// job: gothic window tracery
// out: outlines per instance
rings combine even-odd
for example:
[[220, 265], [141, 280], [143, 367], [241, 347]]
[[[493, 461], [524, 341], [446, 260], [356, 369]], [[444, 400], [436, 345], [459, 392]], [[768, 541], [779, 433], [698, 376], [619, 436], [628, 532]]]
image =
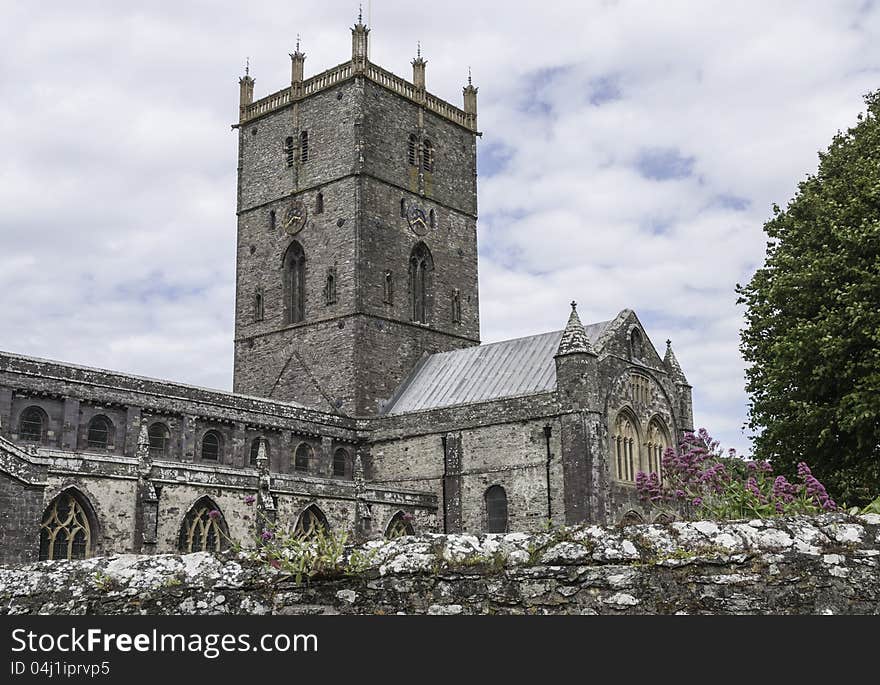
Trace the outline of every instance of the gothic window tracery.
[[203, 552], [218, 552], [228, 547], [228, 529], [222, 513], [215, 503], [209, 497], [202, 497], [194, 504], [185, 517], [181, 527], [179, 538], [179, 550], [184, 553]]
[[325, 514], [315, 505], [309, 505], [302, 513], [299, 517], [294, 530], [296, 535], [307, 539], [313, 537], [321, 532], [326, 533], [330, 530]]
[[614, 438], [612, 444], [618, 480], [626, 482], [634, 482], [639, 459], [637, 432], [633, 421], [626, 412], [621, 412], [615, 422]]
[[414, 529], [411, 522], [411, 515], [404, 514], [403, 512], [397, 512], [391, 520], [386, 528], [385, 537], [388, 539], [394, 539], [410, 535], [414, 535]]
[[646, 445], [647, 455], [647, 472], [661, 475], [662, 471], [662, 457], [667, 448], [671, 446], [668, 431], [659, 418], [655, 417], [649, 422]]
[[69, 489], [56, 496], [44, 512], [40, 530], [39, 560], [66, 559], [85, 559], [91, 555], [92, 543], [92, 525], [88, 513], [89, 509], [84, 497], [77, 490]]

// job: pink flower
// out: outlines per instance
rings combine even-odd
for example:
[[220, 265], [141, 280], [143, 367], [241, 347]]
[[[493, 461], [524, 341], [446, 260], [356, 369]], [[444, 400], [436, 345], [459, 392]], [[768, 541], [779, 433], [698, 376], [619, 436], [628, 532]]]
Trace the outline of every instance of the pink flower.
[[215, 520], [221, 517], [221, 513], [219, 510], [213, 509], [215, 510], [211, 510], [208, 514], [209, 518]]
[[256, 500], [256, 497], [252, 495], [248, 495], [245, 499], [245, 504], [249, 506], [253, 504]]

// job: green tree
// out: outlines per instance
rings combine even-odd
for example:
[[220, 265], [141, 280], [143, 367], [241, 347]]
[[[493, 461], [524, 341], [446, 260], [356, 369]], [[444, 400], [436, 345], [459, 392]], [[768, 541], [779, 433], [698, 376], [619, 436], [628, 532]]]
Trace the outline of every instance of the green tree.
[[763, 226], [768, 237], [766, 262], [746, 286], [737, 285], [738, 303], [746, 305], [746, 324], [741, 333], [741, 350], [747, 363], [746, 388], [750, 396], [749, 425], [756, 433], [754, 443], [755, 457], [770, 461], [776, 468], [793, 475], [798, 461], [807, 460], [835, 498], [850, 505], [868, 503], [880, 490], [880, 90], [865, 96], [868, 110], [847, 133], [837, 133], [827, 151], [821, 154], [818, 172], [800, 183], [797, 193], [784, 212], [774, 205], [774, 216]]

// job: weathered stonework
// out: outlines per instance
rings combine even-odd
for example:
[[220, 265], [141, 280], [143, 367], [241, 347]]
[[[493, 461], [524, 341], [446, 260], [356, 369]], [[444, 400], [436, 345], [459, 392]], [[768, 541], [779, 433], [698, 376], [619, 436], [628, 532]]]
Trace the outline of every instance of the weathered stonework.
[[[240, 79], [237, 262], [233, 394], [0, 352], [0, 563], [25, 562], [58, 554], [168, 553], [188, 550], [193, 518], [216, 511], [217, 531], [248, 547], [261, 531], [262, 517], [291, 528], [309, 511], [318, 511], [332, 530], [344, 530], [360, 541], [384, 536], [395, 516], [405, 514], [416, 532], [541, 531], [551, 525], [650, 519], [652, 514], [635, 496], [633, 473], [650, 469], [658, 451], [693, 427], [691, 389], [669, 345], [662, 360], [634, 312], [626, 308], [611, 320], [583, 326], [573, 304], [565, 330], [495, 345], [480, 346], [477, 252], [477, 89], [468, 81], [461, 109], [427, 92], [425, 60], [416, 59], [411, 83], [368, 62], [368, 28], [354, 26], [352, 59], [307, 79], [300, 48], [292, 55], [290, 86], [255, 101], [253, 77]], [[76, 508], [83, 524], [63, 530], [47, 525], [56, 504]], [[629, 467], [620, 467], [620, 417], [627, 417]], [[432, 361], [437, 361], [414, 405], [403, 400]], [[62, 553], [51, 549], [56, 534], [65, 535]], [[217, 534], [202, 533], [201, 543], [216, 546]], [[488, 493], [499, 496], [492, 514]]]
[[317, 577], [298, 585], [295, 579], [241, 556], [200, 553], [182, 556], [119, 556], [74, 562], [57, 561], [0, 569], [0, 614], [396, 614], [880, 614], [880, 516], [828, 515], [814, 518], [716, 523], [707, 521], [613, 528], [579, 527], [538, 534], [415, 536], [366, 544], [360, 551], [372, 555], [368, 566], [349, 576]]

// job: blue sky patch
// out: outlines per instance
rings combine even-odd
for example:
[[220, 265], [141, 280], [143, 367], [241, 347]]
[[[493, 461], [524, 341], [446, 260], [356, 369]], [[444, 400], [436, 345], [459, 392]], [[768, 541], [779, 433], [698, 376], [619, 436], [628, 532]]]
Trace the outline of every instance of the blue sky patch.
[[499, 141], [492, 141], [484, 145], [478, 146], [477, 150], [478, 162], [478, 173], [482, 176], [490, 177], [504, 171], [513, 156], [514, 152], [513, 148]]
[[661, 181], [666, 180], [685, 178], [693, 175], [693, 170], [695, 158], [682, 156], [677, 148], [651, 148], [642, 150], [636, 161], [636, 167], [641, 176], [648, 179]]
[[613, 75], [605, 75], [590, 81], [590, 92], [589, 103], [595, 106], [599, 106], [622, 99], [622, 93], [619, 82], [619, 78]]

